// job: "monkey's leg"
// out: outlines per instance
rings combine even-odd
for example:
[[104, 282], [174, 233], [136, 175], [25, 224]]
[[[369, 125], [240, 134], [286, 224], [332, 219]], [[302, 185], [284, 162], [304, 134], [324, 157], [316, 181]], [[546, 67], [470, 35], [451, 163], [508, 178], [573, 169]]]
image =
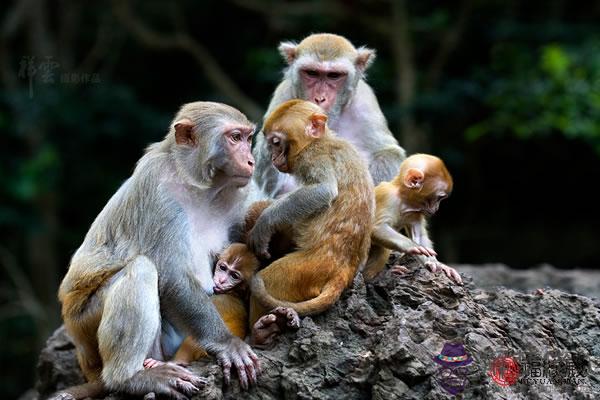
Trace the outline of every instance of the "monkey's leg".
[[204, 381], [184, 368], [169, 362], [156, 368], [143, 370], [143, 361], [150, 353], [160, 332], [160, 316], [158, 286], [158, 276], [156, 267], [147, 257], [139, 256], [124, 268], [124, 273], [113, 282], [105, 294], [104, 310], [98, 331], [98, 342], [103, 364], [102, 378], [108, 389], [121, 391], [134, 395], [143, 395], [152, 392], [181, 399], [196, 393]]
[[[247, 327], [248, 313], [241, 299], [233, 295], [227, 294], [221, 294], [217, 295], [213, 295], [211, 299], [230, 332], [243, 340], [246, 336], [247, 332]], [[193, 338], [187, 337], [173, 358], [173, 361], [180, 363], [188, 363], [206, 357], [207, 353]]]
[[55, 394], [51, 396], [48, 400], [79, 400], [89, 398], [104, 397], [107, 391], [102, 383], [97, 381], [74, 386], [69, 388]]
[[275, 337], [277, 337], [283, 331], [291, 329], [298, 329], [300, 326], [300, 319], [298, 314], [293, 308], [287, 307], [276, 307], [267, 314], [259, 318], [252, 328], [251, 332], [250, 343], [256, 347], [266, 346], [272, 343]]
[[384, 268], [389, 258], [391, 252], [390, 250], [376, 244], [372, 244], [370, 250], [368, 259], [365, 267], [362, 272], [364, 279], [368, 281], [375, 278]]
[[[323, 271], [323, 267], [329, 264], [333, 265], [333, 261], [329, 261], [322, 258], [312, 257], [306, 253], [301, 251], [297, 251], [286, 256], [276, 261], [258, 273], [263, 281], [267, 292], [276, 299], [291, 302], [300, 302], [317, 297], [326, 283], [328, 273]], [[273, 307], [264, 307], [258, 300], [255, 295], [251, 293], [250, 304], [250, 326], [253, 326], [261, 316], [266, 315]]]

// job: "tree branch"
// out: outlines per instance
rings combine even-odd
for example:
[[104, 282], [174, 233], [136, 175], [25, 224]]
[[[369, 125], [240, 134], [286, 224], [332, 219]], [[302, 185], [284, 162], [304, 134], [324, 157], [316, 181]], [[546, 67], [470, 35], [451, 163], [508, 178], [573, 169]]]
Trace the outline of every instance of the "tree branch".
[[402, 138], [401, 143], [409, 152], [420, 151], [428, 151], [429, 147], [429, 142], [425, 133], [419, 129], [413, 117], [411, 107], [414, 100], [416, 89], [416, 71], [413, 56], [412, 40], [410, 36], [409, 23], [409, 18], [405, 0], [394, 0], [392, 3], [392, 12], [391, 35], [392, 54], [397, 73], [396, 90], [399, 104], [404, 108], [404, 112], [401, 121]]
[[462, 0], [458, 17], [454, 25], [449, 28], [443, 35], [439, 49], [434, 58], [426, 75], [425, 82], [425, 88], [430, 89], [436, 86], [441, 76], [442, 71], [446, 64], [451, 53], [455, 50], [458, 45], [468, 20], [469, 20], [474, 4], [474, 0]]
[[264, 111], [250, 97], [246, 96], [233, 80], [225, 73], [216, 60], [205, 47], [180, 28], [173, 34], [158, 32], [148, 27], [132, 13], [129, 2], [113, 0], [113, 10], [118, 19], [138, 42], [149, 48], [160, 50], [171, 50], [175, 49], [184, 51], [191, 55], [203, 71], [209, 81], [238, 107], [252, 119], [261, 120]]

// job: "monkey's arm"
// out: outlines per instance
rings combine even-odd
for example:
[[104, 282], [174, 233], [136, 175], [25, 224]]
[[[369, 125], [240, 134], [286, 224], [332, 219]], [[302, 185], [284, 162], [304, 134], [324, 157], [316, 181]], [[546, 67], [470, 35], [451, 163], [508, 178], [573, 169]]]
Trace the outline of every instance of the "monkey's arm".
[[219, 314], [198, 280], [192, 274], [181, 271], [181, 274], [171, 274], [179, 278], [171, 278], [171, 281], [163, 284], [161, 290], [162, 294], [161, 305], [168, 319], [180, 330], [193, 336], [196, 341], [210, 354], [215, 356], [223, 369], [224, 379], [228, 383], [230, 379], [230, 371], [232, 366], [236, 366], [242, 387], [247, 388], [249, 383], [254, 385], [260, 368], [257, 357], [247, 344], [230, 333]]
[[433, 244], [429, 236], [427, 229], [427, 223], [426, 219], [422, 215], [420, 222], [412, 224], [410, 227], [410, 232], [412, 240], [418, 245], [427, 249], [431, 256], [437, 256], [437, 253], [433, 249]]
[[371, 87], [365, 82], [361, 80], [358, 85], [355, 97], [356, 101], [353, 102], [353, 112], [359, 115], [365, 116], [359, 130], [361, 134], [362, 143], [361, 147], [370, 154], [369, 167], [369, 171], [373, 179], [375, 185], [385, 181], [390, 181], [397, 175], [400, 165], [406, 157], [406, 152], [398, 143], [389, 129], [387, 122], [379, 105], [376, 97]]
[[376, 226], [372, 233], [371, 238], [374, 243], [389, 249], [401, 252], [408, 252], [413, 247], [418, 246], [412, 240], [396, 231], [389, 224], [382, 224], [377, 226]]
[[405, 152], [399, 145], [388, 145], [372, 154], [372, 159], [369, 166], [369, 171], [373, 179], [375, 185], [385, 181], [391, 181], [399, 171], [401, 162], [407, 157]]
[[277, 200], [264, 211], [257, 220], [255, 225], [248, 235], [248, 245], [255, 253], [262, 257], [271, 258], [267, 250], [270, 239], [273, 233], [278, 229], [286, 225], [291, 225], [329, 206], [338, 195], [337, 182], [333, 179], [329, 179], [316, 184], [305, 185], [292, 192], [288, 195]]

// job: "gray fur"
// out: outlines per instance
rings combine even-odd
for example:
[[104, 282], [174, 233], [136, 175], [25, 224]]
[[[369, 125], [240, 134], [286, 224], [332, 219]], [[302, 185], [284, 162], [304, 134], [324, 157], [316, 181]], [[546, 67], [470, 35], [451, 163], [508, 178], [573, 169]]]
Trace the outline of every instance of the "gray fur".
[[[99, 347], [103, 362], [102, 379], [108, 388], [139, 394], [146, 390], [161, 393], [160, 382], [151, 383], [151, 372], [142, 371], [142, 361], [149, 356], [161, 359], [163, 354], [155, 354], [157, 338], [163, 332], [171, 337], [163, 338], [173, 346], [174, 335], [172, 329], [161, 330], [161, 321], [174, 325], [181, 339], [189, 333], [224, 365], [238, 364], [251, 353], [249, 347], [230, 334], [206, 293], [212, 286], [211, 251], [218, 251], [229, 243], [226, 239], [232, 226], [241, 223], [246, 206], [247, 189], [228, 186], [226, 180], [214, 181], [217, 170], [206, 165], [224, 158], [219, 141], [222, 125], [227, 122], [251, 125], [243, 114], [231, 107], [216, 103], [197, 102], [183, 106], [171, 124], [188, 117], [195, 123], [199, 146], [195, 148], [176, 144], [172, 127], [163, 141], [150, 146], [138, 163], [133, 175], [119, 189], [94, 221], [81, 246], [73, 256], [69, 270], [61, 285], [61, 297], [75, 289], [82, 276], [90, 276], [106, 270], [118, 272], [101, 288], [90, 296], [86, 312], [102, 309], [102, 319], [98, 331]], [[200, 232], [209, 244], [199, 249], [193, 234], [195, 225], [203, 219], [210, 219], [210, 229]]]
[[[352, 143], [369, 166], [370, 173], [376, 185], [383, 181], [391, 181], [399, 171], [400, 164], [406, 157], [405, 151], [398, 143], [390, 131], [372, 88], [365, 82], [363, 74], [351, 70], [348, 79], [348, 85], [344, 93], [338, 94], [340, 102], [334, 107], [328, 115], [328, 126], [339, 135]], [[256, 166], [254, 177], [259, 188], [271, 197], [276, 197], [293, 189], [282, 173], [273, 168], [264, 135], [261, 131], [257, 136], [254, 151]], [[288, 100], [296, 98], [303, 98], [302, 88], [298, 78], [298, 71], [293, 64], [286, 70], [283, 81], [277, 86], [265, 116], [269, 115], [277, 106]]]

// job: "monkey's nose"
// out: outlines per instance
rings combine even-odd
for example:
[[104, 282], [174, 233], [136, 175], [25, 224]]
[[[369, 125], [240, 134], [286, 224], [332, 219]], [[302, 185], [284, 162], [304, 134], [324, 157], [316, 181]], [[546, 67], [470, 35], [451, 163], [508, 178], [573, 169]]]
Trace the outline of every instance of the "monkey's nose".
[[315, 99], [314, 99], [316, 104], [319, 105], [327, 100], [326, 99], [325, 97], [315, 97]]
[[248, 160], [248, 165], [252, 167], [253, 167], [255, 163], [254, 160]]

